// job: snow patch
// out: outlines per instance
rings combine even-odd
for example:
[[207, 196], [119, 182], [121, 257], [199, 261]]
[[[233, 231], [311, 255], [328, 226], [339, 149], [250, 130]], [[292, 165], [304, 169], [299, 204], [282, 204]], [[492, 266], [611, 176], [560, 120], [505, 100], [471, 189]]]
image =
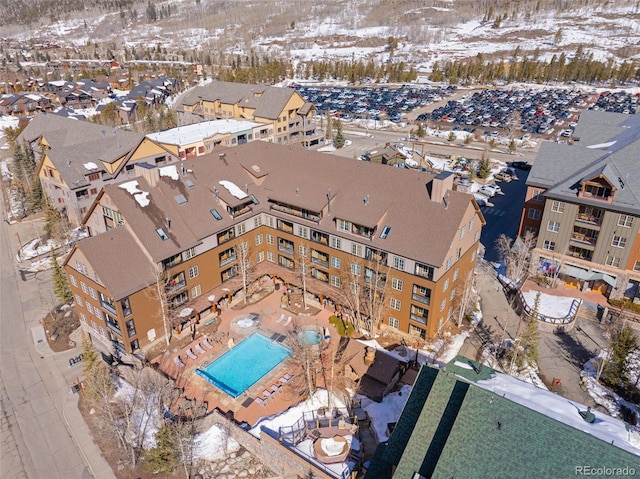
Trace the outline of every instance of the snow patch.
[[168, 165], [170, 166], [160, 167], [159, 169], [159, 173], [161, 177], [165, 176], [170, 178], [173, 180], [177, 181], [179, 178], [176, 165]]
[[98, 168], [98, 166], [93, 162], [88, 162], [83, 164], [83, 167], [88, 170], [94, 170]]
[[219, 180], [219, 184], [229, 191], [230, 194], [238, 199], [243, 199], [247, 197], [247, 194], [240, 188], [231, 181], [223, 180]]
[[240, 448], [239, 443], [228, 435], [220, 426], [214, 425], [209, 429], [196, 437], [196, 447], [194, 453], [195, 457], [200, 459], [212, 461], [219, 460], [232, 453], [237, 452]]

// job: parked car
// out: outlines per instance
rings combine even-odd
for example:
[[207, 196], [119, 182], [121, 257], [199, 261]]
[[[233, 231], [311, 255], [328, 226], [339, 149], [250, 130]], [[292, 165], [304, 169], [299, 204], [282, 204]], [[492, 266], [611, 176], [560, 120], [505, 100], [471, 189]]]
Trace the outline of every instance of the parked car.
[[485, 185], [479, 189], [479, 193], [488, 197], [492, 197], [501, 192], [501, 188], [499, 186], [495, 185]]
[[475, 195], [474, 193], [474, 197], [478, 205], [478, 206], [482, 207], [490, 205], [489, 204], [488, 198], [482, 195], [476, 193]]
[[531, 165], [525, 161], [514, 161], [510, 163], [511, 167], [523, 170], [529, 170], [531, 169]]
[[507, 172], [500, 172], [494, 175], [494, 179], [497, 181], [507, 182], [507, 183], [512, 181], [512, 179], [511, 175], [506, 173]]

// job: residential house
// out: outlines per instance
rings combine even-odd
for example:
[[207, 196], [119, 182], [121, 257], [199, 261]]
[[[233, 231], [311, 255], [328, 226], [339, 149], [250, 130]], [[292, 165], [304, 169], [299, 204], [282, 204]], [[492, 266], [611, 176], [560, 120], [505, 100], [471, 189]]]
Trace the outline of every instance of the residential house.
[[[368, 151], [362, 155], [362, 160], [391, 166], [404, 167], [408, 156], [395, 145], [388, 143], [383, 147]], [[417, 161], [410, 164], [413, 164], [417, 165]]]
[[598, 292], [610, 298], [637, 297], [640, 283], [640, 178], [633, 173], [640, 153], [640, 116], [588, 110], [581, 114], [573, 136], [574, 145], [543, 142], [527, 180], [527, 190], [519, 234], [529, 231], [537, 236], [533, 265], [533, 274], [545, 274], [559, 278], [569, 285]]
[[141, 161], [163, 164], [179, 160], [164, 148], [139, 134], [52, 114], [42, 114], [34, 117], [19, 137], [19, 141], [23, 140], [30, 143], [39, 160], [38, 174], [44, 191], [51, 203], [67, 215], [72, 224], [79, 224], [102, 186], [119, 179], [132, 177], [134, 163]]
[[478, 478], [564, 478], [583, 475], [606, 476], [595, 471], [626, 471], [617, 474], [624, 475], [636, 468], [638, 463], [637, 448], [618, 438], [627, 436], [624, 422], [613, 418], [598, 418], [602, 413], [594, 413], [555, 394], [501, 373], [458, 355], [442, 370], [426, 365], [422, 367], [401, 414], [389, 439], [379, 444], [364, 479]]
[[45, 96], [32, 93], [18, 93], [20, 94], [5, 95], [0, 98], [0, 115], [23, 116], [32, 115], [41, 112], [51, 111], [53, 107], [51, 100]]
[[164, 146], [182, 159], [186, 159], [212, 152], [216, 146], [234, 146], [244, 144], [259, 139], [263, 141], [273, 141], [273, 135], [261, 136], [260, 132], [264, 129], [264, 124], [245, 120], [225, 119], [227, 120], [214, 120], [182, 126], [156, 133], [148, 134], [147, 137]]
[[314, 119], [315, 107], [310, 103], [305, 101], [295, 89], [249, 84], [215, 81], [207, 85], [195, 87], [176, 105], [181, 125], [207, 120], [222, 119], [241, 119], [263, 123], [265, 128], [260, 132], [261, 137], [273, 135], [275, 143], [300, 143], [306, 146], [316, 144], [322, 139], [322, 135], [316, 131], [316, 124]]
[[[430, 175], [332, 156], [291, 146], [256, 141], [164, 166], [137, 162], [132, 180], [104, 186], [83, 221], [92, 236], [77, 243], [65, 262], [82, 325], [107, 343], [116, 342], [128, 353], [195, 322], [215, 308], [210, 299], [232, 301], [243, 293], [243, 279], [250, 284], [266, 276], [299, 287], [304, 273], [307, 292], [321, 303], [333, 304], [347, 320], [358, 303], [377, 304], [374, 312], [362, 311], [390, 327], [419, 338], [432, 337], [455, 312], [458, 297], [475, 266], [483, 217], [472, 196], [454, 191], [451, 174]], [[112, 309], [100, 309], [90, 289], [102, 294]], [[114, 332], [128, 330], [127, 321], [134, 320], [136, 335], [128, 337]], [[129, 277], [131, 255], [136, 258], [135, 275]], [[117, 305], [124, 301], [131, 308], [129, 317]], [[106, 313], [109, 321], [118, 326], [110, 329], [104, 321]]]

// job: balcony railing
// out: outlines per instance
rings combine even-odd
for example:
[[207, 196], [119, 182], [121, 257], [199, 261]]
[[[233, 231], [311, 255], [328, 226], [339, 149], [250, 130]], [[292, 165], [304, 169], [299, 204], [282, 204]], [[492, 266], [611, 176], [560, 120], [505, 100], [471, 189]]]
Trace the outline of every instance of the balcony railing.
[[427, 323], [427, 317], [413, 313], [410, 314], [410, 319], [421, 324], [426, 325]]
[[183, 280], [178, 282], [172, 281], [168, 283], [166, 290], [167, 294], [172, 294], [178, 291], [186, 286], [186, 280]]
[[113, 332], [119, 335], [120, 336], [122, 336], [122, 332], [119, 326], [119, 324], [110, 322], [111, 321], [105, 321], [105, 323], [108, 329]]
[[234, 254], [232, 255], [227, 255], [220, 258], [220, 267], [224, 266], [233, 262], [237, 260], [237, 256]]
[[421, 303], [426, 305], [430, 305], [430, 297], [426, 296], [424, 296], [414, 293], [412, 293], [412, 300], [414, 300]]
[[318, 258], [311, 257], [311, 262], [322, 267], [327, 268], [329, 267], [329, 261]]
[[115, 315], [117, 315], [117, 312], [115, 306], [109, 303], [100, 300], [100, 303], [103, 308]]
[[593, 246], [595, 246], [597, 239], [597, 237], [589, 236], [576, 233], [573, 233], [571, 237], [572, 240], [582, 244]]
[[576, 217], [576, 221], [578, 222], [585, 223], [590, 225], [599, 226], [602, 224], [602, 218], [596, 216], [583, 213], [579, 213]]

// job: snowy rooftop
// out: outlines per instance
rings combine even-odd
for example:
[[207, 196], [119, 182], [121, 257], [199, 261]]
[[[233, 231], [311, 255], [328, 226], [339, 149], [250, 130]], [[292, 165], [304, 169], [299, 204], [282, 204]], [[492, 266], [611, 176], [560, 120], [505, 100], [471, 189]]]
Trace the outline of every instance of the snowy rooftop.
[[158, 142], [179, 145], [185, 145], [201, 141], [216, 134], [230, 134], [239, 133], [260, 126], [260, 123], [243, 120], [236, 120], [226, 119], [220, 120], [208, 121], [179, 127], [156, 133], [148, 134], [147, 137]]

